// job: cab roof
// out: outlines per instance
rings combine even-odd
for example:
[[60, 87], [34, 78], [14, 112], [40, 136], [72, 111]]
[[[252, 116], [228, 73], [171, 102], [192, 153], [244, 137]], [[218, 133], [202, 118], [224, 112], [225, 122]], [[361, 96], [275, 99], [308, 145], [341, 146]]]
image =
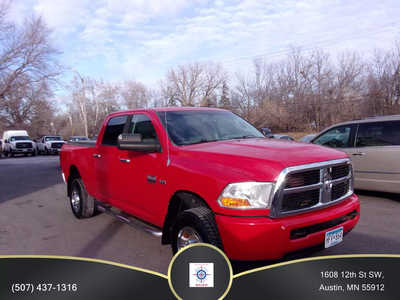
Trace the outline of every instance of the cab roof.
[[204, 107], [158, 107], [154, 108], [144, 108], [127, 110], [115, 112], [110, 114], [110, 116], [116, 115], [120, 115], [122, 113], [146, 112], [156, 112], [179, 111], [229, 111], [227, 110], [218, 108]]

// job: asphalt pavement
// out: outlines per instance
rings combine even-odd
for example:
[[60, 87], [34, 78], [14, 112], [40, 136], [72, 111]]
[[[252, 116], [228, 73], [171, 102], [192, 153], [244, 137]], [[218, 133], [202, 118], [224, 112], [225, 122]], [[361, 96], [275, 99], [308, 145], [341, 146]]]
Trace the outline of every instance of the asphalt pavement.
[[[161, 245], [160, 239], [142, 231], [136, 230], [105, 214], [101, 214], [89, 219], [77, 220], [72, 214], [66, 195], [66, 187], [62, 180], [58, 156], [0, 158], [0, 255], [23, 254], [57, 255], [86, 257], [102, 259], [148, 269], [166, 274], [172, 256], [170, 247]], [[344, 237], [344, 242], [329, 249], [314, 248], [291, 254], [279, 261], [233, 262], [234, 273], [287, 260], [312, 256], [347, 254], [400, 254], [400, 195], [356, 191], [361, 200], [361, 220], [353, 231]]]

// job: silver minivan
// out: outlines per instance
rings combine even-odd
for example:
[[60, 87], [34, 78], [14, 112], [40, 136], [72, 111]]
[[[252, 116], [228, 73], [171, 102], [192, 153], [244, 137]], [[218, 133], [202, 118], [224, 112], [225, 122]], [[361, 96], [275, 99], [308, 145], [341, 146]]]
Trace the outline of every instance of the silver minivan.
[[400, 193], [400, 115], [376, 117], [336, 124], [326, 129], [315, 137], [311, 142], [315, 144], [336, 148], [345, 152], [351, 157], [355, 174], [355, 188], [359, 189], [379, 191], [396, 193]]

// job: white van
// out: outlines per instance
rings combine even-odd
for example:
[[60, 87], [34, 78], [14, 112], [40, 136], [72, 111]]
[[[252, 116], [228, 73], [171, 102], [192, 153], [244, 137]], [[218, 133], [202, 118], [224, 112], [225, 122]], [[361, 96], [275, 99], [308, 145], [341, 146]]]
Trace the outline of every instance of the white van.
[[36, 146], [29, 136], [26, 130], [9, 130], [8, 131], [4, 131], [3, 136], [2, 151], [5, 156], [13, 156], [16, 154], [32, 155], [32, 156], [36, 155]]

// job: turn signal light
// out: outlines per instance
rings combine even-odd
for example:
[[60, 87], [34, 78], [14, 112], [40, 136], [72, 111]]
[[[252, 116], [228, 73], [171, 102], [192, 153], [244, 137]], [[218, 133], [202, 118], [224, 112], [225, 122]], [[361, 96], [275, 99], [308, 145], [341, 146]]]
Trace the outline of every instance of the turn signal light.
[[222, 205], [228, 207], [246, 207], [251, 205], [247, 199], [233, 198], [225, 197], [220, 200]]

